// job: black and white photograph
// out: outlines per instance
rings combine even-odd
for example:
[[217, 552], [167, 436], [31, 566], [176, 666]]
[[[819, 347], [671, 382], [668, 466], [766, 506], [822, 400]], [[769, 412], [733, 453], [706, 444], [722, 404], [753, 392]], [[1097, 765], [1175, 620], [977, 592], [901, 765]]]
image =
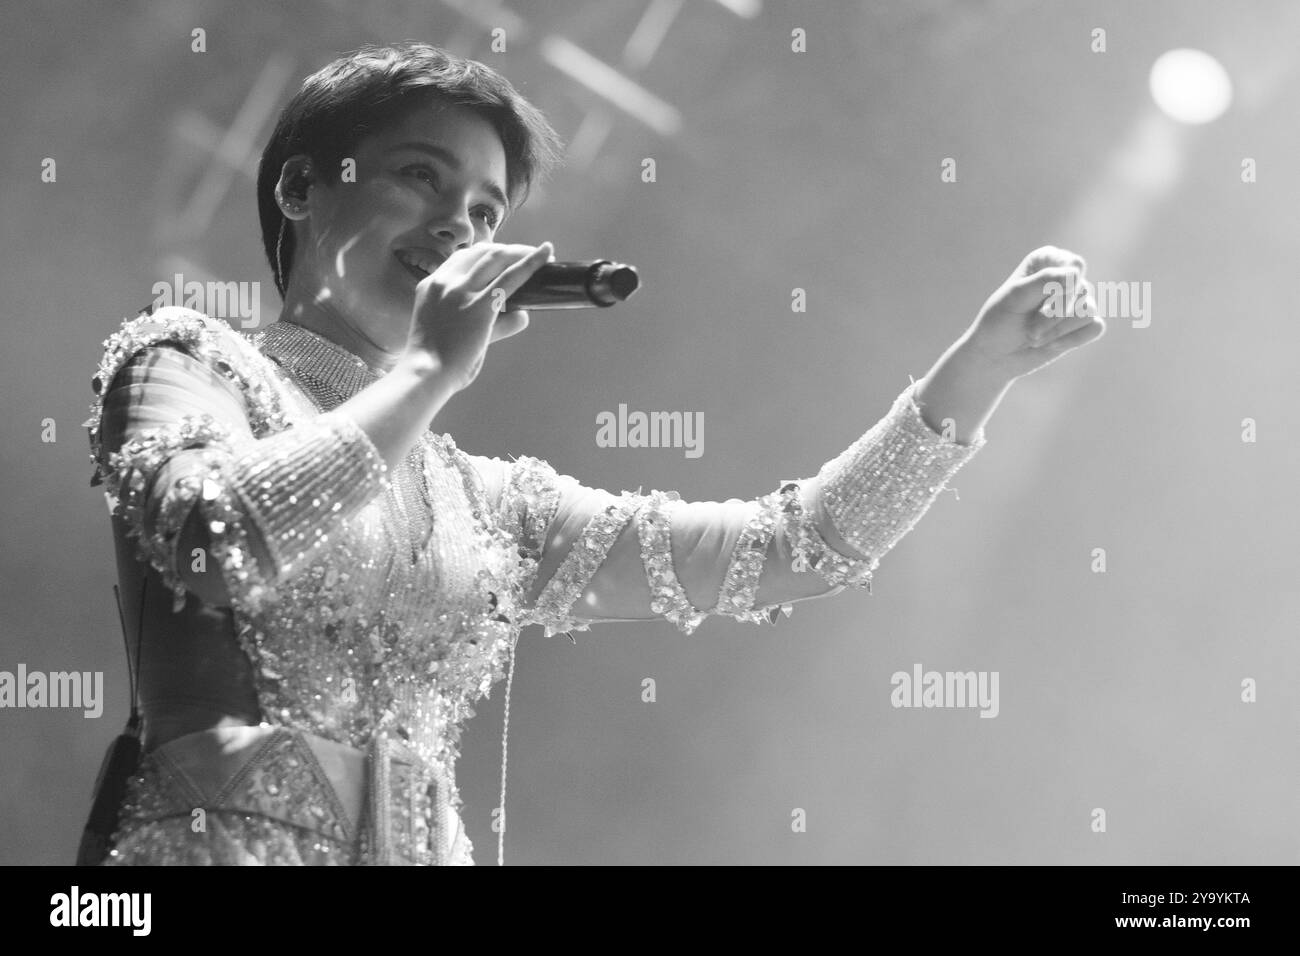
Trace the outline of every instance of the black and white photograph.
[[[1292, 287], [1300, 255], [1300, 4], [1289, 2], [990, 0], [481, 0], [7, 0], [0, 15], [3, 129], [3, 612], [0, 616], [0, 864], [60, 868], [112, 885], [112, 868], [163, 866], [563, 866], [1001, 868], [1279, 867], [1300, 863], [1300, 653], [1297, 314]], [[1219, 935], [1250, 930], [1253, 900], [1233, 879], [1122, 882], [1086, 915], [1118, 935], [1156, 924]], [[139, 911], [113, 912], [75, 875], [36, 921], [54, 926], [144, 925]]]

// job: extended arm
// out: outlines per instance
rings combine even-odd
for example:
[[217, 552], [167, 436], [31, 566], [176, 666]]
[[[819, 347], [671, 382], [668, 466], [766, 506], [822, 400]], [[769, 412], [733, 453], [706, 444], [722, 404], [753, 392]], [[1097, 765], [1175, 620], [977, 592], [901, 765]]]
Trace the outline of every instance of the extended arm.
[[[529, 621], [544, 625], [548, 634], [589, 627], [590, 622], [666, 618], [689, 634], [711, 613], [750, 622], [773, 621], [795, 601], [837, 593], [848, 587], [868, 588], [881, 558], [919, 521], [952, 475], [984, 445], [983, 423], [1007, 385], [995, 388], [963, 354], [946, 356], [925, 379], [906, 388], [878, 424], [809, 479], [781, 481], [775, 491], [750, 501], [684, 502], [674, 492], [614, 493], [587, 487], [531, 457], [510, 463], [474, 458], [482, 471], [501, 485], [500, 512], [537, 564], [524, 600]], [[956, 422], [969, 423], [962, 443], [935, 430], [914, 400], [927, 387], [937, 407], [925, 409], [928, 417], [955, 419], [949, 431], [963, 435]], [[987, 399], [989, 406], [969, 405]]]
[[782, 481], [777, 491], [754, 500], [684, 503], [672, 493], [614, 495], [585, 487], [533, 458], [507, 464], [495, 459], [477, 459], [489, 485], [501, 487], [499, 511], [533, 568], [525, 578], [524, 605], [548, 635], [602, 620], [638, 620], [661, 615], [689, 634], [710, 612], [746, 621], [773, 620], [794, 601], [869, 585], [881, 558], [921, 519], [945, 484], [984, 444], [984, 425], [1010, 384], [1104, 334], [1081, 256], [1047, 245], [1031, 252], [984, 304], [972, 325], [922, 379], [900, 394], [887, 416], [808, 481]]

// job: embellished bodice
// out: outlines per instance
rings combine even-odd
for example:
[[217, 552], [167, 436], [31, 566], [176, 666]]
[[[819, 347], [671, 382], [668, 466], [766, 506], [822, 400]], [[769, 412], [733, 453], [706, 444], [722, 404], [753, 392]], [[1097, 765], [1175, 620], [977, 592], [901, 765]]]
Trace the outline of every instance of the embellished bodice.
[[[518, 555], [514, 540], [500, 529], [480, 476], [448, 436], [426, 432], [405, 460], [390, 471], [384, 491], [358, 510], [311, 558], [310, 565], [277, 590], [278, 602], [241, 622], [240, 640], [256, 667], [259, 699], [272, 718], [341, 742], [363, 745], [376, 729], [390, 730], [409, 740], [423, 757], [452, 772], [462, 723], [474, 714], [473, 706], [500, 678], [518, 630], [509, 619], [517, 588]], [[331, 410], [380, 377], [357, 358], [301, 326], [279, 321], [252, 339], [256, 348], [271, 360], [289, 426]]]

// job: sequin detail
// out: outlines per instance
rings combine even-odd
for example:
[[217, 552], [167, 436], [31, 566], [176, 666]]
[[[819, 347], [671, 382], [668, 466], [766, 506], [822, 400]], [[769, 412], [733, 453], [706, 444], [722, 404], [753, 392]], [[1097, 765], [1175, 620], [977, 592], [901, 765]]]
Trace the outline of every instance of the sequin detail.
[[207, 866], [216, 865], [245, 866], [358, 866], [359, 853], [356, 849], [327, 840], [317, 833], [254, 814], [215, 810], [205, 813], [205, 828], [201, 839], [193, 832], [191, 818], [173, 817], [119, 830], [116, 844], [104, 862], [104, 866]]
[[850, 558], [830, 547], [817, 527], [816, 522], [804, 506], [802, 481], [784, 481], [779, 493], [785, 517], [784, 526], [793, 556], [792, 567], [797, 572], [815, 571], [830, 586], [864, 588], [870, 593], [872, 574], [878, 564], [878, 558], [858, 559]]
[[257, 527], [273, 561], [273, 577], [287, 578], [328, 544], [328, 534], [339, 526], [338, 516], [349, 516], [384, 487], [387, 467], [363, 430], [349, 417], [338, 411], [325, 414], [275, 437], [275, 453], [268, 455], [264, 447], [249, 450], [230, 466], [232, 485], [240, 491], [251, 518]]
[[139, 771], [129, 780], [118, 829], [106, 865], [355, 865], [361, 861], [360, 833], [350, 832], [345, 814], [308, 747], [299, 747], [293, 734], [271, 742], [216, 794], [207, 793], [161, 751], [144, 754]]
[[96, 469], [91, 485], [98, 485], [106, 478], [100, 432], [104, 400], [116, 374], [143, 348], [170, 342], [180, 345], [190, 354], [209, 365], [247, 399], [248, 423], [255, 438], [282, 429], [286, 423], [277, 388], [262, 371], [267, 363], [256, 361], [261, 357], [247, 340], [232, 331], [225, 324], [192, 310], [170, 305], [150, 315], [127, 320], [104, 343], [104, 353], [91, 383], [95, 397], [90, 406], [91, 415], [83, 425], [88, 428], [91, 448], [90, 458]]
[[[422, 770], [407, 755], [377, 751], [362, 763], [377, 780], [360, 800], [361, 778], [342, 777], [339, 784], [350, 788], [351, 814], [304, 734], [283, 728], [237, 728], [234, 733], [252, 740], [252, 746], [238, 744], [216, 763], [230, 766], [214, 773], [208, 757], [195, 769], [193, 739], [217, 737], [221, 732], [205, 732], [182, 738], [144, 756], [136, 774], [129, 781], [120, 821], [106, 865], [159, 864], [305, 865], [472, 865], [472, 849], [458, 817], [446, 807], [446, 782]], [[191, 777], [186, 764], [200, 773]], [[344, 772], [339, 763], [333, 773]]]
[[921, 383], [915, 381], [897, 397], [889, 413], [840, 455], [823, 465], [818, 475], [822, 483], [821, 499], [839, 535], [862, 555], [882, 556], [914, 527], [950, 478], [987, 443], [982, 429], [973, 442], [965, 446], [943, 438], [924, 421], [914, 397]]
[[520, 565], [519, 585], [521, 594], [527, 595], [533, 587], [545, 544], [548, 530], [557, 510], [560, 498], [560, 478], [549, 464], [525, 455], [515, 460], [499, 506], [505, 529], [517, 540]]
[[746, 523], [733, 548], [715, 608], [710, 613], [731, 617], [742, 622], [759, 624], [764, 623], [775, 624], [783, 612], [788, 618], [794, 609], [790, 603], [772, 605], [762, 608], [754, 608], [758, 585], [766, 560], [767, 551], [775, 535], [781, 514], [781, 498], [777, 492], [762, 497], [750, 504], [755, 513]]
[[650, 609], [672, 623], [688, 636], [696, 630], [707, 614], [693, 607], [676, 574], [671, 547], [671, 522], [673, 508], [681, 499], [676, 492], [653, 491], [637, 516], [637, 529], [641, 547], [642, 558], [650, 591]]
[[[129, 538], [134, 541], [136, 557], [152, 565], [173, 593], [175, 609], [184, 605], [186, 591], [176, 563], [176, 545], [182, 525], [201, 497], [210, 501], [218, 496], [212, 489], [224, 483], [221, 455], [205, 458], [206, 472], [196, 471], [181, 477], [164, 490], [151, 494], [160, 467], [177, 452], [196, 447], [209, 447], [230, 453], [230, 430], [208, 416], [185, 416], [175, 425], [147, 430], [107, 457], [107, 492], [114, 503], [114, 511], [126, 522]], [[149, 507], [157, 502], [157, 520], [150, 521]]]
[[538, 598], [534, 607], [525, 618], [526, 622], [543, 624], [547, 637], [573, 630], [584, 631], [589, 629], [589, 623], [569, 615], [572, 609], [603, 562], [617, 538], [646, 498], [636, 493], [623, 491], [618, 500], [591, 518], [557, 570]]

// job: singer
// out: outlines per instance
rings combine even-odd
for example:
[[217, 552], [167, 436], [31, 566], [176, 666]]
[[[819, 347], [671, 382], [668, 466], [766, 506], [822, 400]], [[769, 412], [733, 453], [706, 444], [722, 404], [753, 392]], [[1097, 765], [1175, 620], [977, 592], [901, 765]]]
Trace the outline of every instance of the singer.
[[[262, 155], [256, 191], [265, 253], [284, 303], [277, 320], [249, 338], [202, 312], [171, 305], [127, 321], [105, 343], [88, 424], [95, 478], [109, 498], [124, 618], [143, 725], [142, 756], [127, 776], [105, 864], [473, 864], [454, 775], [463, 725], [498, 681], [509, 683], [520, 629], [538, 623], [548, 637], [602, 622], [662, 618], [689, 634], [709, 615], [773, 624], [797, 602], [869, 586], [881, 559], [920, 520], [948, 480], [985, 445], [984, 425], [1012, 383], [1103, 334], [1080, 256], [1049, 246], [1030, 253], [983, 305], [969, 329], [856, 442], [802, 480], [773, 479], [772, 492], [750, 501], [684, 502], [672, 491], [616, 494], [584, 485], [537, 458], [511, 460], [467, 454], [436, 427], [441, 408], [473, 385], [492, 343], [527, 330], [528, 312], [500, 308], [554, 253], [552, 246], [498, 242], [503, 223], [559, 160], [561, 142], [542, 115], [494, 70], [422, 43], [364, 47], [308, 77], [284, 109]], [[1070, 281], [1077, 294], [1063, 314], [1045, 314], [1046, 285]]]

